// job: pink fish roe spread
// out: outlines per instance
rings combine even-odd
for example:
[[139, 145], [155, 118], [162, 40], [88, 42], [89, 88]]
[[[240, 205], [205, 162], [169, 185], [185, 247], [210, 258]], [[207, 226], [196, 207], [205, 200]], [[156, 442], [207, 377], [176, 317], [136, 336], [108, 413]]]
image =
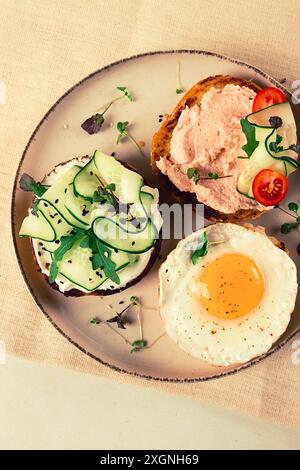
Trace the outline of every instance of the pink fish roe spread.
[[[201, 103], [190, 108], [186, 107], [181, 114], [172, 136], [170, 146], [170, 158], [161, 158], [157, 163], [158, 168], [166, 175], [179, 190], [194, 193], [199, 201], [214, 209], [224, 213], [233, 213], [240, 209], [265, 209], [255, 201], [244, 196], [236, 191], [236, 182], [246, 163], [244, 159], [238, 159], [237, 156], [247, 156], [241, 147], [247, 142], [240, 124], [240, 119], [251, 113], [253, 100], [256, 93], [247, 87], [241, 87], [237, 85], [227, 85], [221, 90], [212, 88], [203, 95]], [[200, 180], [197, 184], [186, 176], [189, 168], [197, 168], [201, 177], [207, 177], [208, 173], [216, 173], [220, 176], [231, 176], [226, 178]]]

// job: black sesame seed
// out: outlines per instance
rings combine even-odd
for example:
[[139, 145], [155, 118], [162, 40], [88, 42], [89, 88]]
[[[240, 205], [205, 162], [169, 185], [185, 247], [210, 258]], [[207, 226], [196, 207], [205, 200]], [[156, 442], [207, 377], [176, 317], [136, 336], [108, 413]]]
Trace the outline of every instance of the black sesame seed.
[[119, 301], [119, 304], [124, 304], [124, 301]]
[[111, 287], [109, 288], [114, 289], [114, 286], [112, 285], [109, 286]]
[[72, 263], [72, 260], [68, 260], [68, 263]]
[[114, 252], [117, 253], [120, 251], [118, 249], [114, 249]]
[[61, 242], [59, 240], [55, 240], [55, 243], [58, 244]]
[[56, 199], [55, 202], [56, 205], [59, 201], [59, 199]]
[[44, 202], [44, 207], [48, 207], [48, 204]]
[[60, 218], [57, 222], [57, 224], [60, 224], [62, 221]]
[[41, 256], [42, 254], [39, 250], [38, 252], [38, 256]]
[[91, 177], [93, 174], [93, 172], [91, 170], [90, 173]]
[[67, 191], [67, 188], [65, 188], [64, 192], [66, 195]]
[[135, 241], [132, 241], [131, 245], [134, 246], [135, 245]]

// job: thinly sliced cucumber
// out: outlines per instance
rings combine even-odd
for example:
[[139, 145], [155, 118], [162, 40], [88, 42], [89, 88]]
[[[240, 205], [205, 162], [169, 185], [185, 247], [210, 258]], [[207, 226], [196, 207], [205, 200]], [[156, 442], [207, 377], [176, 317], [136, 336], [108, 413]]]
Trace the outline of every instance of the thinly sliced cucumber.
[[91, 211], [92, 204], [80, 196], [76, 196], [73, 189], [73, 185], [74, 184], [70, 185], [66, 194], [65, 205], [66, 208], [73, 218], [80, 222], [83, 226], [87, 227], [90, 225]]
[[76, 197], [81, 197], [86, 200], [92, 202], [94, 193], [100, 185], [99, 179], [97, 178], [98, 174], [98, 169], [95, 165], [95, 153], [91, 160], [87, 162], [75, 176], [73, 182], [73, 189]]
[[39, 239], [46, 242], [53, 242], [56, 238], [56, 232], [48, 221], [43, 212], [38, 210], [36, 216], [30, 213], [23, 221], [19, 234], [22, 237], [30, 237], [35, 239]]
[[[94, 272], [91, 261], [92, 251], [88, 248], [84, 248], [80, 247], [80, 239], [64, 256], [59, 265], [59, 273], [62, 275], [75, 285], [79, 286], [88, 291], [93, 291], [102, 285], [107, 279], [103, 271], [99, 269]], [[127, 266], [130, 262], [128, 255], [122, 252], [115, 253], [117, 252], [112, 251], [111, 258], [116, 264], [116, 271], [120, 270]]]
[[71, 199], [73, 199], [73, 205], [76, 206], [76, 205], [80, 206], [80, 201], [77, 201], [73, 189], [72, 184], [75, 176], [81, 170], [80, 166], [75, 165], [70, 168], [61, 175], [48, 190], [44, 193], [43, 198], [47, 200], [57, 208], [65, 220], [71, 225], [78, 228], [85, 228], [86, 224], [74, 215], [72, 213], [66, 206], [66, 199], [68, 198], [69, 206], [71, 203]]
[[152, 215], [151, 214], [151, 207], [153, 203], [154, 199], [154, 196], [151, 194], [147, 192], [143, 191], [142, 190], [140, 195], [141, 201], [148, 216]]
[[[245, 168], [237, 180], [237, 191], [249, 197], [253, 197], [252, 186], [255, 177], [262, 169], [271, 169], [280, 173], [286, 176], [299, 167], [299, 163], [295, 158], [297, 154], [289, 147], [297, 141], [295, 120], [291, 108], [290, 104], [287, 102], [274, 105], [251, 114], [246, 117], [247, 121], [255, 128], [255, 139], [260, 143], [250, 157], [245, 160], [247, 163]], [[285, 149], [280, 152], [273, 152], [270, 146], [271, 142], [276, 142], [277, 135], [282, 138], [280, 145]], [[277, 129], [271, 126], [269, 119], [276, 116], [282, 120], [282, 125]]]
[[[68, 223], [54, 205], [49, 202], [49, 201], [44, 199], [40, 199], [38, 203], [38, 207], [39, 211], [41, 211], [48, 221], [55, 233], [55, 237], [54, 241], [49, 242], [45, 242], [44, 245], [45, 250], [52, 252], [56, 250], [60, 244], [61, 237], [70, 233], [74, 230], [74, 227], [69, 224]], [[42, 237], [36, 237], [40, 239]]]
[[100, 151], [96, 151], [93, 157], [81, 170], [75, 177], [73, 182], [75, 195], [80, 196], [89, 201], [92, 201], [94, 192], [100, 186], [104, 187], [113, 183], [115, 186], [114, 194], [118, 202], [127, 204], [131, 206], [130, 210], [135, 217], [141, 217], [145, 215], [145, 211], [140, 198], [141, 188], [144, 183], [143, 177], [134, 171], [128, 169], [123, 165], [112, 157], [107, 155]]
[[105, 244], [110, 247], [130, 253], [142, 253], [147, 251], [154, 245], [158, 236], [157, 229], [149, 218], [144, 229], [139, 231], [131, 231], [130, 233], [128, 225], [122, 226], [117, 224], [115, 220], [104, 217], [98, 217], [93, 221], [92, 228], [95, 235]]

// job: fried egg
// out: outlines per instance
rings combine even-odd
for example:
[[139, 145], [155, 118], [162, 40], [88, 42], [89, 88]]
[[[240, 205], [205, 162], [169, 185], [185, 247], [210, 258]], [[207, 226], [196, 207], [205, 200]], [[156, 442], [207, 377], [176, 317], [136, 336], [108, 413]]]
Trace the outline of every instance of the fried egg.
[[[297, 292], [297, 275], [295, 263], [284, 251], [274, 245], [266, 235], [234, 224], [217, 223], [193, 233], [178, 243], [177, 247], [170, 253], [160, 269], [160, 311], [168, 334], [184, 351], [213, 365], [222, 366], [243, 363], [268, 351], [272, 345], [285, 331], [289, 323], [295, 304]], [[207, 253], [198, 259], [194, 266], [190, 257], [201, 244], [203, 232], [206, 232], [208, 243]]]

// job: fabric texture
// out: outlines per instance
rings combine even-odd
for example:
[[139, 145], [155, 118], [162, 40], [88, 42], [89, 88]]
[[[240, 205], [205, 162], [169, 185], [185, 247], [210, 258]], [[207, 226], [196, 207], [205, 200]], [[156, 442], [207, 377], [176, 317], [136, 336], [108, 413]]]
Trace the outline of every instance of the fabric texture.
[[234, 57], [255, 65], [279, 79], [286, 78], [288, 85], [293, 80], [300, 79], [300, 43], [299, 28], [300, 4], [298, 0], [291, 0], [284, 3], [254, 0], [250, 3], [244, 0], [126, 0], [122, 2], [111, 0], [64, 0], [0, 0], [1, 13], [0, 28], [0, 84], [0, 159], [0, 213], [2, 222], [0, 252], [0, 339], [4, 341], [9, 354], [127, 382], [135, 383], [183, 395], [291, 426], [300, 426], [300, 403], [298, 396], [300, 381], [300, 365], [292, 364], [292, 342], [277, 353], [255, 366], [230, 377], [197, 384], [171, 384], [150, 382], [115, 373], [83, 354], [60, 335], [39, 311], [26, 287], [17, 264], [10, 232], [10, 209], [13, 180], [19, 160], [32, 131], [40, 119], [59, 96], [80, 79], [104, 65], [128, 56], [147, 51], [184, 48], [211, 50]]

